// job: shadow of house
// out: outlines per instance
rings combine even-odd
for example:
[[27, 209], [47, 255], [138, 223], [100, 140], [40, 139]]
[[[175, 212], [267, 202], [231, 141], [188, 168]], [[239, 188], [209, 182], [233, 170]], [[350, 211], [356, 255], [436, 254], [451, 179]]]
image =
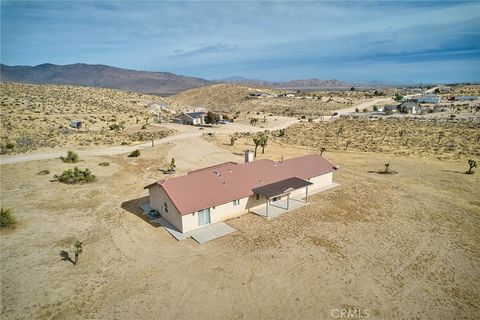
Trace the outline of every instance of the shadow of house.
[[133, 199], [126, 201], [121, 204], [121, 208], [135, 215], [141, 219], [148, 223], [152, 226], [156, 228], [160, 226], [159, 224], [152, 223], [150, 218], [148, 214], [144, 214], [144, 210], [139, 206], [141, 205], [150, 203], [149, 202], [149, 196], [145, 196], [139, 198]]

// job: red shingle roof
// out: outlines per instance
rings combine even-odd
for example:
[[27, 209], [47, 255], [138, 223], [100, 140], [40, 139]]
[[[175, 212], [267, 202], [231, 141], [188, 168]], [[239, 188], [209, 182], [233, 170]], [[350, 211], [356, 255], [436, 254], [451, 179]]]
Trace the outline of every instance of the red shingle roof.
[[163, 188], [181, 214], [185, 215], [199, 210], [216, 206], [253, 195], [252, 189], [293, 177], [307, 179], [329, 173], [334, 170], [331, 163], [319, 155], [308, 155], [277, 162], [265, 159], [239, 164], [232, 162], [228, 162], [211, 167], [193, 171], [186, 175], [159, 181], [144, 188], [148, 188], [156, 184]]

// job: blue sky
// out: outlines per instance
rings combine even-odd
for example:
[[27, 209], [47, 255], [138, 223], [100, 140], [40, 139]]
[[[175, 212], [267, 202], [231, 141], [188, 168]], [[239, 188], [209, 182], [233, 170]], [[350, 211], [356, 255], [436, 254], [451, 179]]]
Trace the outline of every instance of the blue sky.
[[209, 79], [217, 79], [234, 76], [275, 81], [311, 78], [357, 81], [379, 80], [423, 82], [453, 82], [480, 81], [480, 1], [319, 1], [315, 2], [293, 1], [260, 2], [254, 1], [178, 1], [172, 2], [154, 1], [1, 1], [1, 62], [10, 65], [35, 65], [44, 63], [65, 64], [78, 63], [103, 64], [139, 70], [166, 71]]

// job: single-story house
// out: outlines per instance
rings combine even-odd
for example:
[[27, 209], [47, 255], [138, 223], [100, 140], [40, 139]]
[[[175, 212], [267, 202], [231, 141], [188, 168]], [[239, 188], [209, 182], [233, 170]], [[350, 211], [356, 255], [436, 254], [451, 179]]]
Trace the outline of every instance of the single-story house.
[[416, 98], [416, 101], [420, 103], [426, 103], [439, 104], [441, 100], [441, 97], [437, 95], [431, 94], [427, 95], [424, 95], [420, 97]]
[[416, 102], [412, 101], [408, 101], [400, 104], [397, 108], [399, 112], [404, 113], [416, 114], [421, 112], [421, 109]]
[[182, 124], [193, 125], [198, 125], [205, 124], [205, 119], [206, 113], [202, 111], [198, 112], [192, 112], [182, 113], [177, 116], [173, 119], [174, 122]]
[[185, 175], [158, 181], [145, 187], [149, 192], [150, 206], [157, 211], [179, 231], [184, 233], [209, 224], [227, 220], [245, 214], [258, 207], [265, 208], [267, 218], [269, 206], [280, 200], [287, 202], [287, 208], [291, 197], [301, 197], [308, 201], [308, 193], [333, 184], [332, 178], [335, 167], [327, 160], [319, 155], [308, 155], [276, 162], [268, 159], [254, 160], [249, 150], [245, 157], [245, 163], [228, 162], [190, 172]]

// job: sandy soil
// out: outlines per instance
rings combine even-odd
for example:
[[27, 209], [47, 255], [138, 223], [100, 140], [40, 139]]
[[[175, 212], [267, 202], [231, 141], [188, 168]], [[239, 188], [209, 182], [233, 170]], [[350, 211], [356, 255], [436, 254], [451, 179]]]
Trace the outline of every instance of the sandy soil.
[[[246, 147], [240, 144], [230, 147], [220, 143], [214, 148], [197, 138], [181, 140], [185, 147], [199, 144], [198, 152], [185, 153], [180, 146], [164, 145], [142, 151], [142, 156], [134, 159], [121, 155], [84, 158], [79, 167], [89, 167], [98, 178], [97, 182], [85, 185], [71, 186], [49, 181], [52, 175], [72, 166], [56, 159], [1, 165], [2, 207], [12, 207], [19, 221], [17, 229], [1, 232], [1, 319], [333, 319], [331, 310], [342, 308], [367, 310], [371, 319], [477, 319], [479, 311], [479, 253], [480, 174], [466, 175], [461, 172], [464, 162], [406, 158], [370, 153], [327, 152], [326, 157], [343, 168], [334, 175], [341, 186], [310, 198], [310, 205], [270, 221], [251, 214], [227, 222], [239, 231], [201, 246], [189, 239], [179, 243], [162, 229], [151, 225], [141, 217], [137, 205], [147, 194], [143, 186], [163, 176], [157, 169], [166, 166], [171, 156], [176, 156], [180, 172], [195, 164], [201, 166], [239, 157], [231, 153]], [[263, 156], [276, 159], [310, 153], [313, 149], [271, 143]], [[75, 239], [84, 240], [84, 251], [76, 267], [58, 255], [63, 250], [71, 252]], [[399, 174], [383, 175], [372, 172], [383, 168], [385, 161]], [[47, 176], [35, 175], [41, 169], [49, 169], [52, 174]], [[98, 167], [101, 161], [110, 161], [110, 167]]]

